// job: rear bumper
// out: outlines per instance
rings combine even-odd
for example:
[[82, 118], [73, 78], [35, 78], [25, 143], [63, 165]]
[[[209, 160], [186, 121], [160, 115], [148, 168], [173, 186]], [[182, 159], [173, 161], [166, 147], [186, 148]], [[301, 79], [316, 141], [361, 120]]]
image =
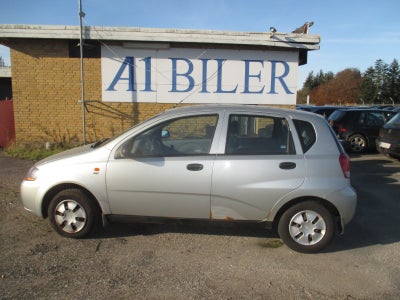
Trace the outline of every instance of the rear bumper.
[[349, 186], [334, 192], [327, 198], [336, 206], [340, 216], [340, 223], [343, 231], [344, 226], [350, 222], [353, 218], [356, 210], [357, 202], [357, 194], [354, 188]]
[[382, 154], [389, 155], [397, 157], [400, 157], [400, 144], [398, 143], [394, 143], [391, 141], [389, 141], [377, 139], [376, 142], [376, 148], [378, 152]]

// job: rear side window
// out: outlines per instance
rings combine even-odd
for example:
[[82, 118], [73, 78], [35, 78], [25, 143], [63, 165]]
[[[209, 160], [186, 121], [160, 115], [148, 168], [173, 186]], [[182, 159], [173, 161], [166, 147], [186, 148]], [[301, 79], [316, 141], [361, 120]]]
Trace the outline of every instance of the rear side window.
[[226, 150], [226, 154], [264, 155], [285, 154], [294, 154], [294, 149], [292, 139], [288, 124], [285, 118], [265, 116], [245, 115], [230, 115], [227, 137]]
[[381, 126], [385, 124], [384, 114], [382, 113], [376, 113], [372, 112], [367, 115], [367, 125], [370, 126]]
[[305, 153], [315, 144], [316, 140], [316, 135], [314, 127], [312, 124], [306, 121], [300, 120], [294, 120], [295, 127], [298, 134], [303, 151]]

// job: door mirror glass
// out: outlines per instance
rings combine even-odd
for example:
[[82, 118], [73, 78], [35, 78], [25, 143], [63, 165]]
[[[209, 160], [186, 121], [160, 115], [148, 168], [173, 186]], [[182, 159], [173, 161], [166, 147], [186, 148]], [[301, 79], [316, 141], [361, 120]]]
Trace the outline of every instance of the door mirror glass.
[[164, 140], [166, 138], [170, 138], [170, 132], [167, 130], [163, 130], [162, 129], [161, 136]]

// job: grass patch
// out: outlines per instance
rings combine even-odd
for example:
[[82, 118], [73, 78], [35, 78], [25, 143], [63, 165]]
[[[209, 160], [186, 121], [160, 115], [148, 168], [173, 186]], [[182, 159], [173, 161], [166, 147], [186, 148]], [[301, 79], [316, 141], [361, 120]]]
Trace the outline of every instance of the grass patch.
[[278, 248], [282, 246], [283, 246], [283, 242], [281, 240], [277, 239], [266, 239], [268, 240], [263, 240], [258, 242], [258, 245], [262, 247], [263, 248]]
[[58, 153], [68, 149], [67, 148], [55, 147], [57, 148], [51, 149], [42, 149], [38, 147], [29, 146], [31, 147], [24, 146], [20, 147], [16, 146], [11, 146], [13, 147], [6, 148], [4, 151], [8, 156], [16, 158], [27, 159], [37, 161], [57, 153]]

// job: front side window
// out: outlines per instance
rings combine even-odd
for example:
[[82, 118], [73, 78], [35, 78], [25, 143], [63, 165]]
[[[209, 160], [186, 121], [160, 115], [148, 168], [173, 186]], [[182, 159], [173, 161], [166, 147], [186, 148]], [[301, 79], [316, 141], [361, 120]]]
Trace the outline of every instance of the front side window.
[[356, 126], [355, 127], [357, 128], [365, 126], [367, 122], [367, 114], [365, 112], [361, 112], [358, 114], [356, 114], [356, 118], [355, 122], [354, 122]]
[[218, 119], [217, 115], [198, 116], [186, 117], [171, 120], [155, 126], [141, 133], [124, 143], [116, 152], [115, 158], [141, 157], [158, 156], [174, 156], [197, 155], [204, 155], [209, 153]]
[[400, 127], [400, 112], [398, 113], [397, 113], [394, 117], [389, 120], [387, 124], [390, 124], [396, 127]]
[[231, 115], [229, 121], [227, 136], [226, 150], [226, 154], [250, 154], [257, 155], [290, 154], [294, 154], [294, 149], [292, 139], [287, 121], [283, 118], [263, 116], [243, 115]]
[[385, 122], [383, 113], [380, 113], [372, 112], [367, 115], [367, 125], [370, 126], [380, 126], [384, 125]]

